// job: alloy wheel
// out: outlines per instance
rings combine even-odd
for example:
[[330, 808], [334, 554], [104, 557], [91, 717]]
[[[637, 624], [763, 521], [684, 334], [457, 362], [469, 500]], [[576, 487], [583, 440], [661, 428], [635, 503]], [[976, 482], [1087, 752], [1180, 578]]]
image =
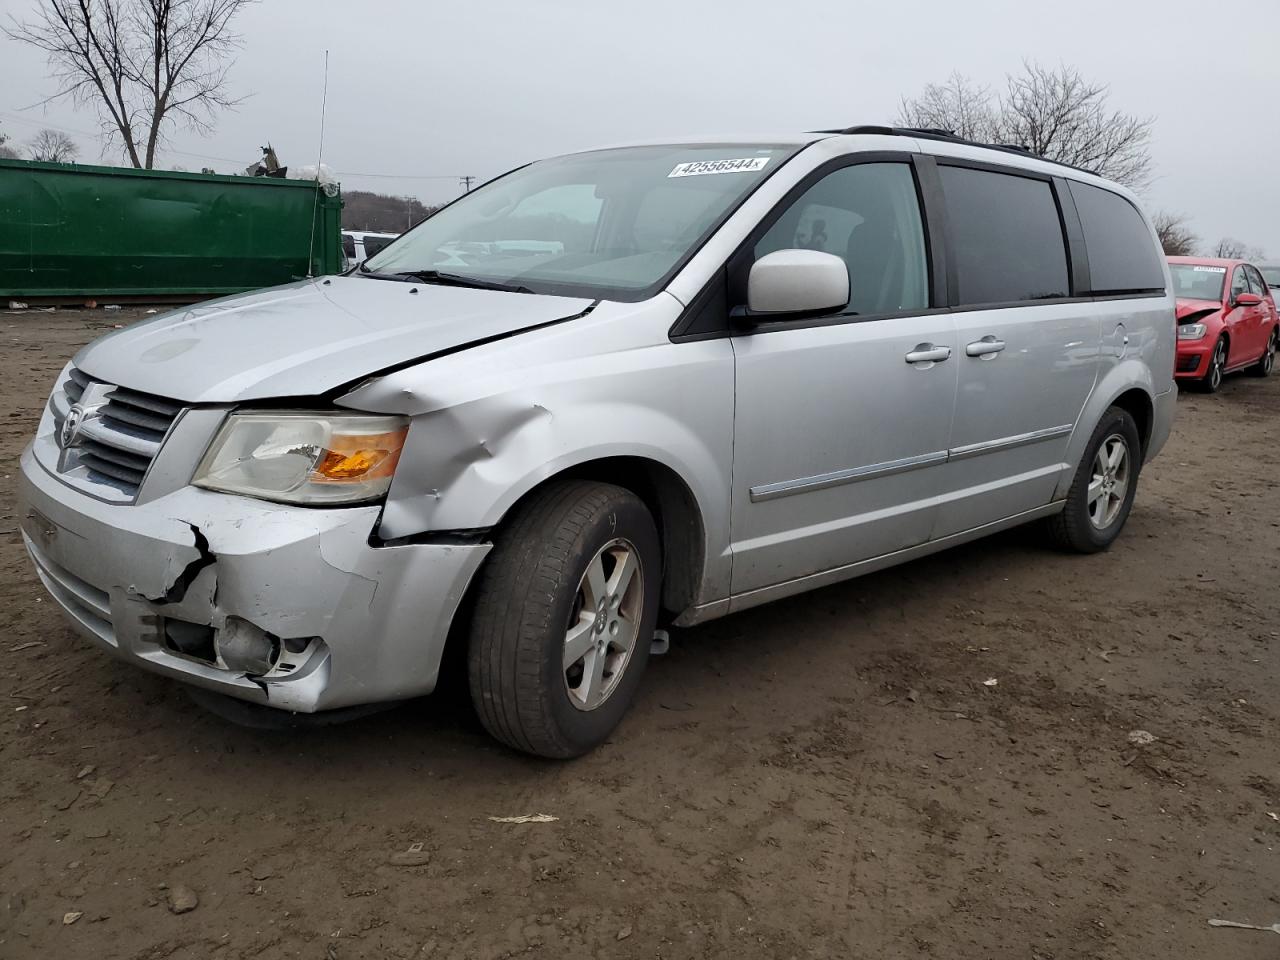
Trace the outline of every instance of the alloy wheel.
[[1111, 434], [1102, 443], [1095, 454], [1087, 498], [1089, 518], [1094, 527], [1100, 530], [1110, 527], [1122, 510], [1129, 490], [1131, 458], [1128, 445], [1124, 437], [1119, 434]]
[[563, 645], [564, 680], [570, 701], [578, 710], [592, 710], [604, 703], [618, 686], [638, 641], [644, 602], [644, 578], [638, 551], [629, 540], [618, 538], [604, 545], [589, 563], [578, 587]]
[[1223, 381], [1226, 358], [1225, 342], [1219, 341], [1216, 346], [1212, 358], [1209, 379], [1211, 389], [1217, 390]]

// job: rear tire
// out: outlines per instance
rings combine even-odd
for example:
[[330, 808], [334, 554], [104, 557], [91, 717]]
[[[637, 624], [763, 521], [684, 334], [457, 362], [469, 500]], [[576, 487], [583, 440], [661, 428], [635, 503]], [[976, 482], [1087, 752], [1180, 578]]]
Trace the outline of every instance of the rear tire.
[[485, 730], [512, 748], [541, 757], [565, 759], [581, 755], [603, 742], [619, 723], [634, 696], [648, 660], [658, 612], [661, 554], [655, 522], [642, 501], [623, 488], [598, 482], [567, 481], [550, 484], [523, 504], [502, 530], [480, 576], [470, 630], [468, 668], [472, 700]]
[[1273, 328], [1269, 336], [1264, 354], [1249, 370], [1252, 375], [1264, 378], [1270, 376], [1273, 369], [1277, 347], [1278, 333], [1277, 329]]
[[1221, 336], [1216, 343], [1211, 355], [1209, 368], [1204, 377], [1199, 380], [1197, 385], [1202, 392], [1210, 394], [1216, 393], [1220, 390], [1225, 374], [1227, 359], [1227, 340]]
[[1131, 509], [1141, 468], [1141, 442], [1135, 421], [1127, 411], [1119, 407], [1111, 407], [1104, 414], [1091, 437], [1071, 485], [1064, 510], [1048, 519], [1047, 528], [1051, 540], [1062, 549], [1080, 553], [1094, 553], [1108, 549], [1121, 532]]

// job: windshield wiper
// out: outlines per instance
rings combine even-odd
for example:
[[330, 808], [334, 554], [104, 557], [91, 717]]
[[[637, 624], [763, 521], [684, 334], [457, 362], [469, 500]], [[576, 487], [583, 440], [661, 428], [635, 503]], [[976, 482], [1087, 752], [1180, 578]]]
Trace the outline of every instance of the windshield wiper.
[[409, 282], [415, 281], [436, 284], [508, 292], [530, 294], [535, 292], [526, 286], [433, 270], [407, 271], [385, 274], [367, 270], [362, 263], [361, 270], [364, 275], [379, 279], [388, 279]]

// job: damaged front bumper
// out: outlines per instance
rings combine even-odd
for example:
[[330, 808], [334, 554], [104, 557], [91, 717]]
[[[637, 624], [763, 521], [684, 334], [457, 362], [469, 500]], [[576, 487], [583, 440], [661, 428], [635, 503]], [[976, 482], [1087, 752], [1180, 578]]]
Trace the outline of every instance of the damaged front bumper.
[[155, 672], [241, 699], [298, 712], [311, 712], [422, 695], [433, 690], [450, 624], [471, 578], [490, 549], [488, 544], [407, 544], [374, 547], [369, 540], [379, 512], [378, 506], [320, 509], [285, 506], [186, 486], [137, 506], [110, 504], [86, 495], [53, 477], [28, 448], [20, 459], [20, 517], [24, 542], [47, 589], [80, 632], [117, 656]]

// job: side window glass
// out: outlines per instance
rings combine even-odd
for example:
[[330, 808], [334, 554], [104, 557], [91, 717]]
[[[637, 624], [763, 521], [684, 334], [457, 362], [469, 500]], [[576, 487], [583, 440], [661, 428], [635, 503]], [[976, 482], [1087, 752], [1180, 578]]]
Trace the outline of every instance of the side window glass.
[[1069, 296], [1069, 279], [1066, 246], [1057, 206], [1050, 183], [1044, 180], [940, 164], [939, 171], [942, 182], [961, 306], [1044, 300]]
[[1232, 283], [1230, 295], [1233, 301], [1238, 294], [1249, 292], [1249, 287], [1246, 270], [1243, 266], [1237, 266], [1233, 275]]
[[1090, 266], [1091, 294], [1100, 295], [1163, 291], [1165, 282], [1162, 266], [1162, 255], [1140, 213], [1125, 197], [1110, 191], [1076, 181], [1069, 181], [1069, 188], [1081, 221]]
[[1265, 296], [1267, 292], [1267, 287], [1261, 276], [1255, 268], [1251, 265], [1246, 265], [1245, 269], [1248, 275], [1251, 291], [1261, 296]]
[[878, 315], [927, 309], [929, 303], [927, 266], [923, 228], [913, 174], [908, 163], [869, 163], [840, 168], [811, 187], [785, 211], [755, 246], [755, 258], [780, 250], [798, 248], [822, 251], [843, 258], [849, 271], [851, 296], [846, 312], [858, 315]]

